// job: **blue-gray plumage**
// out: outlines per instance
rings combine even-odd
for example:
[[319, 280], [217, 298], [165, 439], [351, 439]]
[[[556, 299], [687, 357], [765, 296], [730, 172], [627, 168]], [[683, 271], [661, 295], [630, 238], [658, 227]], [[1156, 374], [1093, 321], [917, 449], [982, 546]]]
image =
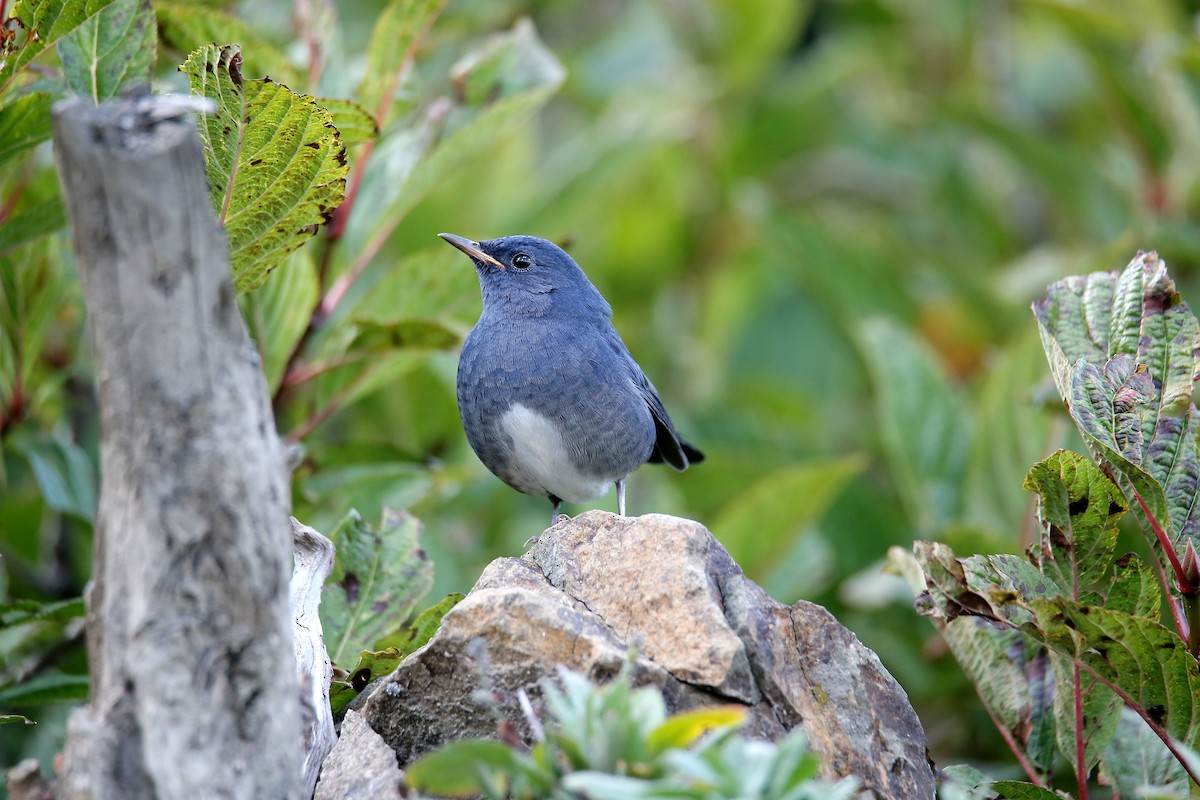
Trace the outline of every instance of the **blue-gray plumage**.
[[553, 504], [552, 523], [562, 501], [581, 502], [601, 496], [613, 483], [617, 488], [619, 514], [625, 514], [624, 490], [626, 477], [644, 462], [663, 462], [681, 471], [704, 456], [677, 434], [657, 392], [628, 351], [611, 322], [611, 308], [567, 252], [546, 240], [530, 236], [513, 236], [479, 242], [444, 233], [439, 236], [472, 258], [479, 277], [483, 300], [482, 316], [465, 341], [459, 364], [457, 386], [459, 408], [469, 443], [488, 469], [520, 492], [548, 497]]

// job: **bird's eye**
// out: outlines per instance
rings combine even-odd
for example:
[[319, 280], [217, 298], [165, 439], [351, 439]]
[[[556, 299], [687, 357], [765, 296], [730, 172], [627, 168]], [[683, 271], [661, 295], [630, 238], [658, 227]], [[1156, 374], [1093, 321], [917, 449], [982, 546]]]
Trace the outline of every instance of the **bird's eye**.
[[512, 266], [517, 269], [522, 270], [528, 269], [532, 263], [532, 259], [527, 253], [519, 252], [512, 257]]

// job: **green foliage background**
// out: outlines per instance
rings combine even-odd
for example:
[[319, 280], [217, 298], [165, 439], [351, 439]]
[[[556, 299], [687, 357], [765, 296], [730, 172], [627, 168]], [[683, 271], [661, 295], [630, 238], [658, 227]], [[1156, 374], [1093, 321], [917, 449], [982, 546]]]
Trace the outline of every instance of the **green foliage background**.
[[[273, 387], [283, 380], [288, 348], [303, 332], [314, 304], [346, 275], [359, 276], [295, 362], [310, 372], [276, 396], [279, 427], [306, 448], [295, 478], [295, 515], [326, 533], [352, 508], [377, 521], [384, 506], [408, 509], [425, 523], [422, 545], [436, 565], [432, 598], [467, 589], [488, 559], [514, 553], [546, 524], [546, 502], [516, 494], [484, 471], [464, 441], [454, 403], [455, 350], [480, 307], [471, 265], [435, 238], [440, 230], [482, 239], [522, 231], [564, 242], [615, 308], [615, 322], [683, 430], [709, 457], [683, 476], [647, 466], [631, 481], [630, 511], [675, 513], [705, 522], [754, 578], [784, 602], [804, 597], [826, 605], [879, 654], [918, 707], [938, 763], [1009, 761], [965, 677], [912, 607], [904, 582], [879, 573], [888, 546], [941, 538], [962, 552], [1016, 552], [1032, 538], [1032, 499], [1020, 486], [1029, 466], [1075, 436], [1056, 398], [1028, 304], [1063, 275], [1121, 268], [1138, 248], [1158, 249], [1193, 304], [1200, 253], [1200, 52], [1193, 31], [1196, 4], [1155, 0], [921, 0], [675, 0], [661, 3], [452, 0], [425, 35], [380, 135], [343, 238], [331, 249], [320, 232], [243, 301]], [[23, 241], [62, 218], [47, 147], [30, 159], [0, 159], [0, 599], [54, 601], [78, 596], [87, 577], [97, 434], [80, 294], [61, 233]], [[206, 42], [241, 44], [246, 77], [270, 76], [300, 93], [357, 99], [373, 112], [383, 89], [363, 71], [396, 55], [367, 48], [387, 3], [361, 0], [322, 4], [261, 0], [232, 5], [155, 2], [160, 31], [155, 87], [187, 92], [176, 66]], [[526, 15], [567, 72], [562, 86], [538, 114], [493, 120], [503, 134], [439, 157], [431, 145], [467, 128], [486, 102], [448, 74], [458, 60]], [[6, 679], [85, 673], [78, 630], [65, 623], [46, 635], [59, 644], [17, 653], [0, 637]], [[0, 763], [32, 750], [48, 761], [61, 708], [1, 703], [42, 723], [0, 728]], [[369, 213], [372, 207], [394, 213], [395, 231]], [[500, 78], [521, 77], [521, 65], [501, 64]], [[364, 146], [347, 150], [352, 175]], [[522, 90], [498, 81], [497, 97]]]

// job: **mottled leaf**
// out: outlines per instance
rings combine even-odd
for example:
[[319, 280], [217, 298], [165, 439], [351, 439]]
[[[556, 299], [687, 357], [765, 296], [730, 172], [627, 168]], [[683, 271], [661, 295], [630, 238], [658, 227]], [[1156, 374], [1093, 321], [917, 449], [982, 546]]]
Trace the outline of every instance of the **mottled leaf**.
[[373, 647], [384, 634], [399, 627], [411, 614], [432, 583], [432, 565], [419, 546], [420, 522], [409, 514], [385, 509], [379, 529], [367, 526], [356, 512], [351, 512], [330, 536], [336, 549], [334, 569], [323, 590], [320, 610], [325, 638], [333, 663], [344, 666], [349, 658]]
[[1161, 526], [1178, 552], [1183, 549], [1183, 540], [1195, 538], [1200, 526], [1200, 511], [1195, 502], [1200, 484], [1200, 418], [1191, 397], [1199, 366], [1200, 324], [1178, 293], [1163, 261], [1154, 253], [1140, 253], [1120, 276], [1106, 272], [1060, 281], [1049, 288], [1046, 298], [1033, 306], [1058, 389], [1089, 446], [1110, 465], [1140, 520]]
[[232, 46], [207, 45], [193, 52], [181, 68], [189, 77], [193, 93], [214, 100], [218, 110], [201, 118], [200, 130], [214, 206], [229, 240], [235, 285], [240, 292], [260, 287], [270, 271], [315, 233], [344, 198], [346, 168], [345, 151], [328, 111], [317, 106], [313, 98], [295, 93], [269, 79], [251, 80], [242, 77], [240, 52]]
[[1150, 793], [1188, 795], [1189, 781], [1185, 768], [1142, 718], [1129, 709], [1124, 709], [1121, 715], [1116, 734], [1106, 750], [1101, 765], [1101, 773], [1107, 782], [1123, 797], [1134, 798], [1143, 797]]
[[1024, 488], [1039, 495], [1038, 514], [1042, 524], [1041, 544], [1034, 550], [1036, 564], [1075, 597], [1103, 582], [1106, 590], [1117, 539], [1117, 522], [1129, 507], [1118, 489], [1090, 460], [1070, 451], [1060, 450], [1034, 466], [1025, 480]]
[[[1078, 739], [1082, 739], [1083, 749], [1084, 773], [1091, 773], [1115, 734], [1123, 705], [1116, 693], [1069, 658], [1052, 653], [1050, 659], [1055, 682], [1053, 701], [1058, 748], [1074, 770], [1078, 759]], [[1077, 696], [1082, 701], [1076, 709]]]
[[68, 86], [74, 93], [89, 97], [99, 103], [117, 96], [127, 86], [143, 85], [149, 88], [150, 72], [157, 54], [157, 27], [155, 13], [149, 0], [114, 0], [100, 13], [92, 16], [59, 42], [58, 51]]
[[1038, 786], [1033, 784], [1019, 781], [997, 781], [991, 784], [992, 790], [998, 793], [998, 800], [1071, 800], [1069, 795]]
[[333, 715], [339, 715], [348, 704], [374, 681], [391, 673], [405, 656], [393, 646], [379, 651], [363, 651], [354, 666], [348, 670], [348, 679], [344, 681], [335, 680], [331, 684], [330, 703]]
[[21, 0], [13, 5], [11, 17], [15, 22], [8, 23], [15, 35], [0, 42], [0, 95], [8, 88], [16, 74], [47, 48], [54, 45], [86, 20], [103, 10], [112, 0]]

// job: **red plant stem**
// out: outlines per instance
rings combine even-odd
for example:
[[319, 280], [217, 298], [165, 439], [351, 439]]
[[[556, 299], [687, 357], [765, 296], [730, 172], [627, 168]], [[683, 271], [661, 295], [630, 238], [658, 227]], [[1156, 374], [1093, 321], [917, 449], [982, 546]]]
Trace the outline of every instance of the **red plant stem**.
[[296, 444], [341, 408], [350, 395], [372, 371], [372, 367], [366, 367], [344, 387], [324, 406], [311, 415], [285, 437], [285, 444], [290, 445]]
[[1193, 768], [1190, 758], [1186, 756], [1175, 741], [1166, 731], [1161, 724], [1151, 717], [1148, 711], [1117, 685], [1107, 680], [1093, 668], [1080, 662], [1075, 654], [1052, 648], [1043, 641], [1033, 636], [1008, 620], [1000, 617], [985, 616], [986, 619], [1005, 625], [1021, 634], [1031, 641], [1038, 644], [1071, 660], [1076, 667], [1085, 670], [1117, 695], [1125, 705], [1139, 715], [1181, 766], [1194, 784], [1200, 785], [1200, 774]]
[[1174, 546], [1138, 491], [1133, 487], [1133, 493], [1157, 538], [1170, 563], [1176, 579], [1179, 592], [1185, 595], [1196, 594], [1196, 587], [1192, 585], [1186, 576], [1182, 566], [1174, 550]]
[[993, 710], [984, 697], [978, 686], [976, 686], [976, 691], [986, 712], [1012, 753], [1031, 782], [1038, 786], [1045, 787], [1046, 783], [1026, 756], [1013, 737], [1011, 731], [998, 719]]
[[1081, 679], [1081, 669], [1077, 661], [1074, 665], [1073, 683], [1074, 699], [1076, 758], [1076, 776], [1078, 788], [1077, 800], [1087, 800], [1088, 796], [1087, 787], [1086, 742], [1083, 733], [1084, 720], [1083, 715], [1083, 703]]

